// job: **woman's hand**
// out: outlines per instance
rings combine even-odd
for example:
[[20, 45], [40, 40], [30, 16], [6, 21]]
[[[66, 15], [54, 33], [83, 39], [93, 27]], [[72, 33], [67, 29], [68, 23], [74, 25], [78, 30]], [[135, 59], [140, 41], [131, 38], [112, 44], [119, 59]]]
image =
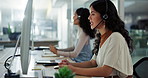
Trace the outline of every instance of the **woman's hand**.
[[70, 62], [66, 59], [64, 60], [62, 60], [60, 64], [59, 62], [59, 65], [70, 65]]
[[72, 70], [73, 73], [74, 71], [76, 67], [75, 67], [71, 65], [59, 65], [60, 68], [66, 66], [71, 70]]
[[55, 54], [57, 54], [57, 50], [54, 46], [50, 45], [49, 46], [49, 50]]

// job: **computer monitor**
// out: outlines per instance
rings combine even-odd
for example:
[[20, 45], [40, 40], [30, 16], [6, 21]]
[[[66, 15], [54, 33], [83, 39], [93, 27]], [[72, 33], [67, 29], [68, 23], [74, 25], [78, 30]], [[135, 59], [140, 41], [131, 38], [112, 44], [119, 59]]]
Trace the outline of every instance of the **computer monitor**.
[[27, 74], [30, 60], [30, 53], [29, 49], [30, 43], [30, 33], [31, 35], [30, 31], [31, 32], [32, 18], [32, 14], [33, 4], [33, 0], [28, 0], [24, 14], [25, 16], [22, 23], [22, 28], [21, 37], [20, 50], [21, 58], [21, 62], [22, 74]]
[[3, 27], [3, 34], [9, 34], [8, 29], [9, 28]]

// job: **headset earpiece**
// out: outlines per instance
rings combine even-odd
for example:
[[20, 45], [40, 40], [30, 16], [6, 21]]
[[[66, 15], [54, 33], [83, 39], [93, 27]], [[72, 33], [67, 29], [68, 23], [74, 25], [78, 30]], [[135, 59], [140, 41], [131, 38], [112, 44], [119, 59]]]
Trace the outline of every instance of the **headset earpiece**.
[[104, 20], [108, 19], [108, 15], [106, 14], [104, 15], [103, 15], [102, 19], [103, 17], [103, 21]]
[[81, 16], [76, 17], [80, 20], [80, 18]]

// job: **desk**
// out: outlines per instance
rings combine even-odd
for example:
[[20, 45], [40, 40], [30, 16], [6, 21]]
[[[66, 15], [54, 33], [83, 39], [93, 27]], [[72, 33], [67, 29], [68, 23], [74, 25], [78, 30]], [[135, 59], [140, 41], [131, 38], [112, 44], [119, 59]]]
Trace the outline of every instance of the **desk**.
[[10, 49], [7, 48], [2, 51], [0, 51], [0, 78], [2, 77], [2, 76], [6, 71], [6, 69], [4, 67], [4, 63], [7, 58], [11, 55], [13, 55], [14, 49], [15, 48], [8, 48]]
[[[43, 41], [34, 41], [34, 45], [35, 47], [44, 46], [49, 46], [49, 44], [52, 45], [58, 45], [59, 40], [58, 42], [58, 40], [47, 40]], [[0, 41], [0, 45], [4, 45], [4, 47], [15, 47], [16, 41]]]
[[[43, 56], [45, 57], [41, 56], [47, 51], [31, 51], [31, 58], [29, 67], [28, 72], [28, 74], [26, 75], [21, 75], [21, 78], [43, 78], [43, 76], [53, 76], [55, 72], [59, 71], [58, 70], [53, 68], [53, 66], [44, 67], [43, 65], [37, 64], [34, 62], [37, 60], [56, 60], [69, 59], [65, 57], [49, 57], [45, 56], [47, 57]], [[0, 52], [0, 58], [1, 56], [0, 61], [0, 67], [2, 71], [0, 71], [0, 78], [4, 78], [4, 76], [3, 76], [6, 71], [6, 70], [3, 66], [3, 64], [5, 60], [8, 56], [12, 55], [14, 51], [14, 48], [8, 48], [4, 49], [4, 50]], [[18, 57], [17, 56], [13, 62], [13, 66], [11, 68], [12, 71], [15, 72], [19, 70], [20, 70], [20, 58]], [[89, 77], [79, 76], [75, 76], [75, 78], [91, 78]], [[36, 69], [41, 69], [39, 70], [34, 70]], [[10, 52], [11, 50], [11, 54]]]

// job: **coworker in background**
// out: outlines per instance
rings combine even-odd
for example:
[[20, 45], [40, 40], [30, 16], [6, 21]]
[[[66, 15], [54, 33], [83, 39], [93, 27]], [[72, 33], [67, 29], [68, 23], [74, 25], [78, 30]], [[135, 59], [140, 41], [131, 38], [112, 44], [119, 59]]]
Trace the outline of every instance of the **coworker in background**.
[[78, 26], [80, 29], [79, 34], [75, 47], [73, 47], [65, 49], [58, 49], [53, 46], [50, 45], [50, 51], [54, 53], [55, 54], [63, 56], [67, 56], [71, 58], [73, 61], [78, 62], [87, 61], [91, 59], [93, 54], [92, 53], [90, 43], [90, 38], [94, 38], [95, 37], [94, 34], [94, 30], [91, 29], [90, 23], [88, 19], [88, 18], [90, 14], [88, 9], [86, 8], [81, 8], [77, 9], [73, 16], [74, 22], [75, 25], [79, 25]]
[[94, 57], [93, 55], [92, 60], [80, 63], [71, 63], [66, 60], [64, 60], [60, 63], [60, 67], [67, 66], [74, 72], [77, 74], [82, 75], [94, 77], [116, 78], [132, 78], [133, 71], [133, 67], [131, 58], [130, 51], [132, 52], [132, 43], [131, 45], [132, 40], [128, 34], [128, 32], [125, 28], [124, 23], [119, 17], [116, 9], [113, 3], [109, 0], [96, 0], [98, 1], [94, 1], [90, 6], [90, 15], [88, 19], [90, 20], [92, 30], [93, 29], [97, 29], [99, 32], [97, 45], [96, 43], [97, 48], [96, 46], [93, 51], [95, 52]]

